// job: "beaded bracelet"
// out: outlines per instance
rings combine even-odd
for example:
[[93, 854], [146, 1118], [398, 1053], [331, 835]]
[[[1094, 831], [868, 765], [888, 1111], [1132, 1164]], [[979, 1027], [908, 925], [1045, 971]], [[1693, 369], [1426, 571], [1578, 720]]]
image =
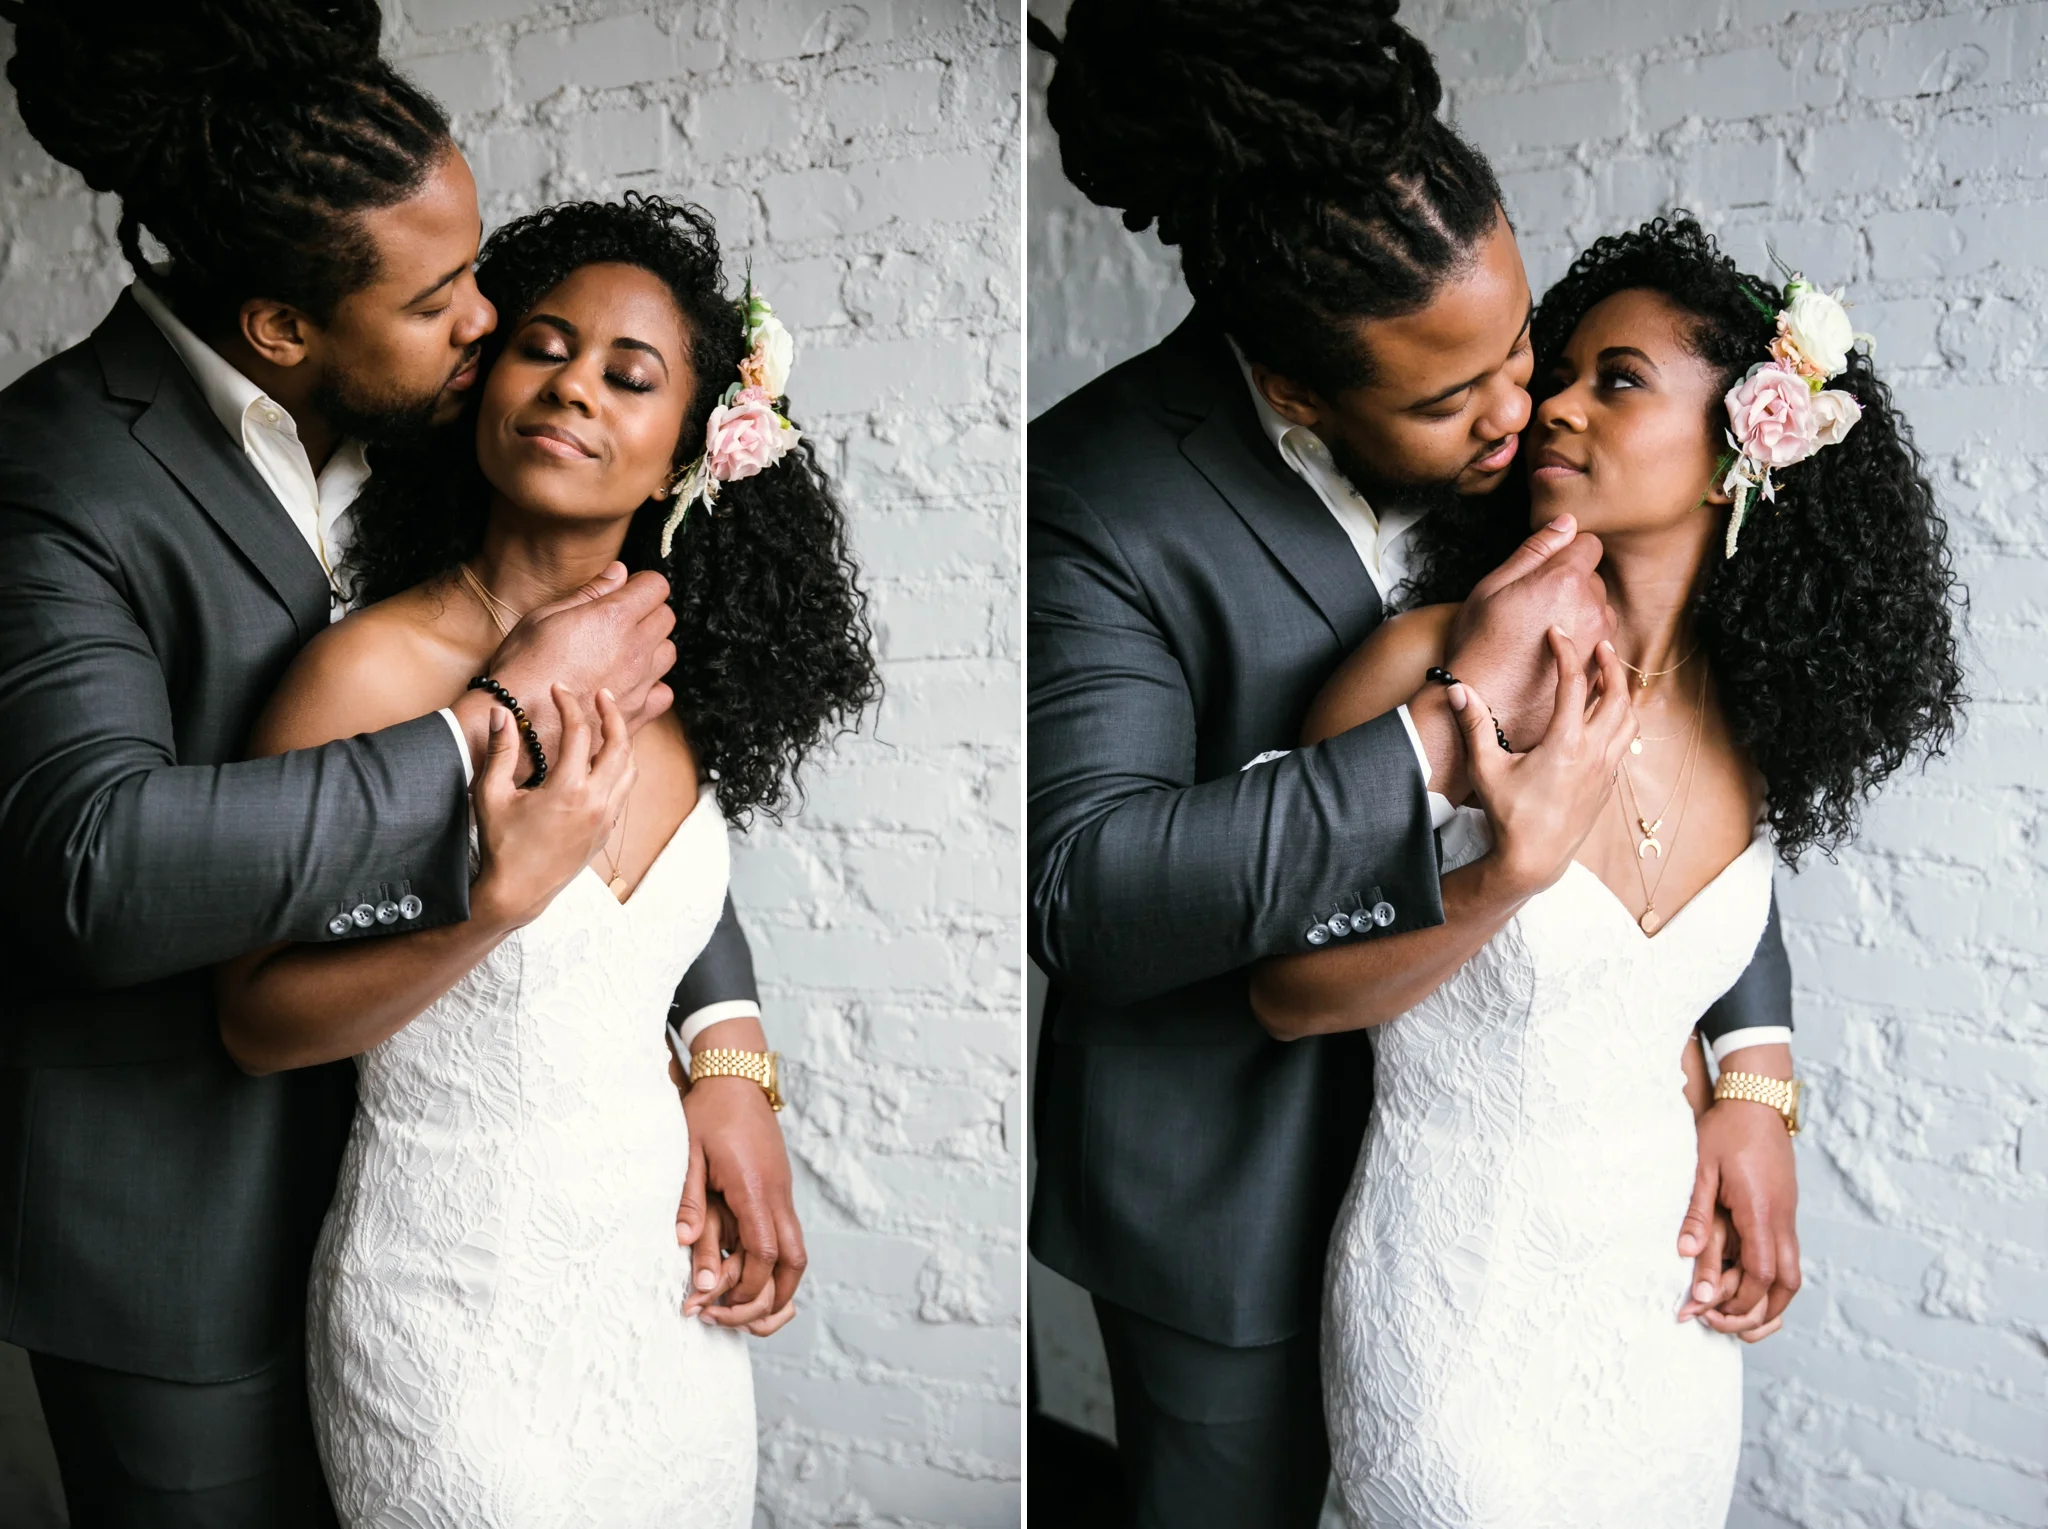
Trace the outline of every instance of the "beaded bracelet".
[[[1448, 669], [1438, 666], [1432, 666], [1426, 671], [1425, 678], [1426, 682], [1439, 683], [1447, 687], [1459, 683]], [[1512, 749], [1497, 718], [1493, 718], [1493, 724], [1497, 742], [1502, 750], [1512, 753]]]
[[536, 731], [520, 703], [506, 688], [490, 677], [479, 675], [470, 681], [467, 688], [473, 690], [484, 690], [511, 713], [534, 762], [534, 772], [526, 784], [529, 789], [543, 785], [548, 773], [548, 764]]

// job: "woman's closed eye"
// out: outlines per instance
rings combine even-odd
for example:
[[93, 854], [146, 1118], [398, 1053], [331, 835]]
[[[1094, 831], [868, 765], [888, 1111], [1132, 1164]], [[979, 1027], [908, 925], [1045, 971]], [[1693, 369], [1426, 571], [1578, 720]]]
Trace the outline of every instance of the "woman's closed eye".
[[644, 393], [652, 391], [658, 384], [651, 380], [631, 374], [608, 370], [605, 374], [607, 381], [617, 386], [636, 393]]

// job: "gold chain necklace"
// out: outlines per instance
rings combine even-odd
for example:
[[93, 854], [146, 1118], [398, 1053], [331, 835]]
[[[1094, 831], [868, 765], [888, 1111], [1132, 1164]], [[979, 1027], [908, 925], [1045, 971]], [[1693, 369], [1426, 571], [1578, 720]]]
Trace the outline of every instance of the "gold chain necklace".
[[[1654, 935], [1665, 921], [1655, 908], [1654, 895], [1667, 869], [1663, 844], [1657, 836], [1676, 799], [1679, 813], [1672, 827], [1671, 842], [1674, 847], [1687, 809], [1703, 731], [1705, 676], [1703, 672], [1696, 710], [1694, 735], [1681, 765], [1680, 777], [1660, 814], [1653, 820], [1645, 817], [1625, 759], [1622, 763], [1622, 773], [1627, 802], [1623, 808], [1625, 821], [1632, 816], [1638, 832], [1638, 875], [1646, 907], [1637, 920], [1646, 935]], [[1656, 885], [1649, 883], [1643, 863], [1653, 851], [1661, 863]]]
[[466, 562], [458, 564], [459, 573], [466, 584], [477, 596], [501, 635], [508, 635], [513, 625], [522, 617], [521, 613], [494, 595]]
[[[464, 582], [476, 595], [502, 636], [508, 635], [512, 627], [521, 617], [521, 613], [494, 595], [466, 563], [459, 563], [458, 570]], [[625, 846], [625, 827], [630, 809], [630, 795], [600, 850], [607, 866], [607, 884], [616, 899], [628, 888], [620, 868]], [[614, 833], [619, 837], [619, 856], [613, 856], [610, 848]]]
[[619, 868], [626, 845], [625, 827], [630, 810], [630, 793], [612, 827], [619, 838], [619, 854], [616, 858], [611, 852], [612, 834], [608, 836], [600, 851], [607, 863], [608, 879], [607, 883], [614, 897], [623, 901], [621, 894], [627, 890], [627, 884]]
[[1663, 677], [1675, 673], [1687, 664], [1697, 652], [1697, 646], [1675, 664], [1657, 671], [1645, 671], [1625, 660], [1621, 660], [1623, 666], [1638, 677], [1637, 689], [1646, 689], [1652, 679]]

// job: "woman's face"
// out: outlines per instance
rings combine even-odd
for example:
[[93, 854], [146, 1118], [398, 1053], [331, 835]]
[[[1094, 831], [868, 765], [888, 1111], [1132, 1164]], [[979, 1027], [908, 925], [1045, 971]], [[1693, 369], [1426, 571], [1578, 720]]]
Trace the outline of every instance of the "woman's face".
[[1701, 503], [1726, 504], [1719, 488], [1720, 435], [1712, 426], [1722, 390], [1717, 372], [1688, 349], [1691, 320], [1670, 300], [1650, 290], [1634, 289], [1613, 294], [1591, 308], [1577, 326], [1551, 374], [1534, 379], [1538, 401], [1524, 444], [1530, 477], [1533, 525], [1539, 527], [1567, 512], [1575, 516], [1580, 528], [1605, 537], [1670, 530], [1709, 513]]
[[626, 264], [598, 263], [580, 267], [537, 301], [531, 312], [518, 320], [485, 383], [477, 426], [478, 459], [486, 479], [511, 502], [534, 512], [585, 520], [618, 520], [635, 512], [671, 476], [683, 421], [697, 384], [688, 359], [686, 322], [665, 282], [648, 271]]

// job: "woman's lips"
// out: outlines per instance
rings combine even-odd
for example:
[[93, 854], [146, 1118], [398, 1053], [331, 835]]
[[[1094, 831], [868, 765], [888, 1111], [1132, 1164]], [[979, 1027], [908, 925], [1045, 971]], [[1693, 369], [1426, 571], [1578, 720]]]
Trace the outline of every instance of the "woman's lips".
[[596, 454], [571, 433], [551, 426], [539, 425], [518, 428], [517, 434], [542, 451], [571, 460], [588, 460]]
[[1470, 470], [1485, 473], [1493, 473], [1504, 469], [1513, 461], [1519, 446], [1518, 437], [1510, 436], [1492, 452], [1472, 462]]
[[1585, 468], [1547, 449], [1536, 454], [1532, 461], [1530, 474], [1532, 481], [1555, 482], [1585, 475]]

